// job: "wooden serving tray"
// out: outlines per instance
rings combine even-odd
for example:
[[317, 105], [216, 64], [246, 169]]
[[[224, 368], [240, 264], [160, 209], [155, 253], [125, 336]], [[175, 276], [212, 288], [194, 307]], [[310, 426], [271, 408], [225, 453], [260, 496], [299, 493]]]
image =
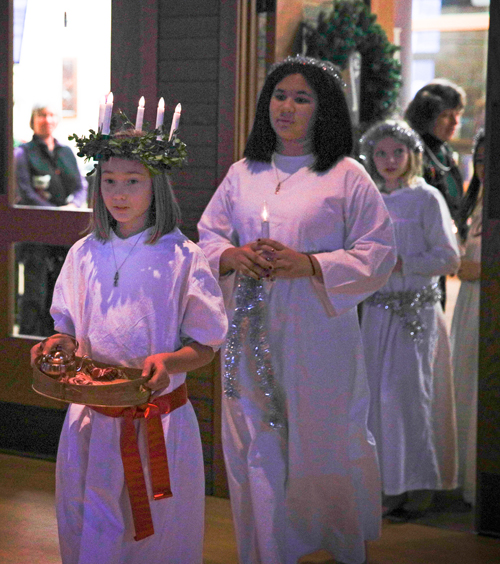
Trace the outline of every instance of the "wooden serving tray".
[[[41, 395], [61, 401], [99, 407], [128, 407], [142, 404], [148, 401], [151, 391], [143, 386], [149, 377], [141, 377], [142, 370], [124, 367], [118, 367], [126, 373], [131, 380], [125, 381], [121, 380], [108, 382], [95, 385], [82, 385], [63, 383], [43, 373], [35, 366], [33, 370], [33, 378], [32, 387], [34, 391]], [[109, 365], [92, 361], [95, 366], [103, 368]], [[77, 362], [81, 360], [77, 357]]]

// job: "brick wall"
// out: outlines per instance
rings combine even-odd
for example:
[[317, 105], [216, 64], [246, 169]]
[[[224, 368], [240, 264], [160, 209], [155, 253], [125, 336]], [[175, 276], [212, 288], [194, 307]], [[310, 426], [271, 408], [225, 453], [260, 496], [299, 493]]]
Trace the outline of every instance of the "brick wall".
[[166, 116], [170, 115], [177, 103], [181, 101], [182, 109], [180, 136], [187, 145], [189, 153], [189, 164], [184, 170], [173, 174], [174, 187], [182, 209], [183, 219], [182, 230], [191, 238], [197, 240], [196, 223], [217, 186], [219, 66], [219, 2], [214, 0], [159, 1], [158, 76], [158, 97], [163, 96], [166, 102]]
[[[196, 223], [233, 159], [234, 88], [235, 76], [234, 71], [236, 31], [236, 2], [211, 0], [160, 0], [158, 4], [158, 62], [157, 97], [163, 96], [166, 103], [166, 116], [171, 116], [177, 102], [183, 104], [179, 135], [188, 147], [189, 163], [183, 170], [174, 172], [172, 178], [175, 192], [181, 206], [183, 221], [181, 228], [188, 237], [197, 241]], [[217, 359], [209, 365], [189, 375], [188, 382], [190, 396], [199, 420], [204, 452], [207, 494], [226, 495], [226, 489], [220, 441], [220, 375]]]

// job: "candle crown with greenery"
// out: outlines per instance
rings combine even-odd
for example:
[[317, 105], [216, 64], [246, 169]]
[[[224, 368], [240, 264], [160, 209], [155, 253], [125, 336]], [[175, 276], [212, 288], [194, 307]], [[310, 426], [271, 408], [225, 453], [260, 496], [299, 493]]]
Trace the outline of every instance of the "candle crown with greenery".
[[[181, 166], [187, 162], [187, 147], [175, 134], [169, 140], [169, 132], [164, 125], [152, 131], [136, 131], [133, 124], [122, 111], [112, 117], [110, 135], [104, 135], [99, 131], [89, 130], [89, 137], [73, 134], [67, 138], [76, 142], [79, 157], [84, 157], [86, 162], [92, 159], [96, 161], [106, 161], [113, 157], [139, 161], [146, 167], [151, 174], [158, 174]], [[93, 174], [93, 170], [86, 175]]]

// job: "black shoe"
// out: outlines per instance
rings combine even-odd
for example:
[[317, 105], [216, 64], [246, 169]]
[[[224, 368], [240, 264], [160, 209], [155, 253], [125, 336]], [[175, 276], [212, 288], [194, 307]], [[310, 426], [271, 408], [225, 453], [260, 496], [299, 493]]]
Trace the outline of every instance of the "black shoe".
[[427, 514], [427, 511], [418, 511], [412, 510], [412, 511], [399, 507], [389, 513], [386, 517], [391, 520], [398, 522], [404, 523], [417, 520], [423, 517]]

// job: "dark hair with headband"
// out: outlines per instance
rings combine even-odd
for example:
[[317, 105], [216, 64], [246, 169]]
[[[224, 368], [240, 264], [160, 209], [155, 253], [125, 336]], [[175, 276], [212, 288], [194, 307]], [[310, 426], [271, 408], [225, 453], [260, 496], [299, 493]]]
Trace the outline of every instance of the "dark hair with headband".
[[353, 140], [351, 120], [347, 103], [343, 90], [343, 83], [338, 68], [330, 62], [322, 61], [308, 57], [297, 56], [288, 58], [272, 67], [267, 77], [259, 97], [254, 123], [243, 155], [250, 160], [270, 163], [277, 146], [277, 136], [272, 127], [269, 114], [270, 102], [276, 85], [286, 77], [293, 74], [301, 74], [316, 94], [317, 103], [311, 135], [312, 151], [316, 158], [311, 168], [317, 172], [327, 171], [343, 157], [351, 154], [353, 147]]

